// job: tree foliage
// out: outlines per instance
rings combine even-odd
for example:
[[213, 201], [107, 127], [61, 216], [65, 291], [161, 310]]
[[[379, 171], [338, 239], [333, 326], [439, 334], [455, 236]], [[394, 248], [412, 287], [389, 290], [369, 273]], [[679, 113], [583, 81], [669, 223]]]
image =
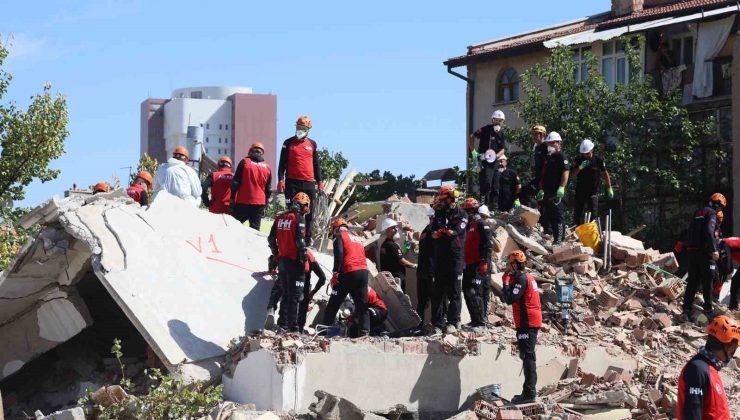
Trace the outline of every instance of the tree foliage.
[[136, 172], [132, 173], [129, 182], [133, 183], [135, 179], [137, 174], [142, 171], [146, 171], [150, 173], [154, 179], [159, 163], [156, 158], [151, 157], [148, 153], [144, 153], [140, 158], [137, 167]]
[[415, 196], [417, 187], [419, 189], [420, 181], [415, 179], [415, 175], [405, 176], [402, 174], [395, 175], [388, 171], [381, 172], [377, 169], [367, 173], [360, 173], [355, 177], [355, 181], [387, 181], [383, 184], [360, 187], [356, 190], [353, 202], [361, 202], [382, 201], [396, 193], [399, 197], [410, 196]]
[[347, 168], [349, 161], [343, 156], [341, 152], [332, 153], [326, 148], [318, 149], [318, 154], [320, 165], [321, 173], [324, 180], [335, 179], [339, 182], [343, 171]]

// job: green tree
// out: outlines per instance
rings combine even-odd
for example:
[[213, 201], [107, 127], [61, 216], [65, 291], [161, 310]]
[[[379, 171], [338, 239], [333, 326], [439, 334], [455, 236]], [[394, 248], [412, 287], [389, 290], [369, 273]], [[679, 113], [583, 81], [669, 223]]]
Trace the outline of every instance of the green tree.
[[320, 165], [321, 173], [324, 180], [336, 179], [338, 183], [343, 172], [347, 167], [350, 162], [343, 156], [341, 152], [332, 153], [326, 148], [318, 149], [318, 154]]
[[405, 176], [401, 174], [395, 175], [389, 171], [385, 171], [381, 174], [378, 169], [368, 173], [360, 173], [355, 177], [355, 181], [387, 181], [383, 184], [366, 186], [358, 188], [355, 193], [353, 202], [382, 201], [396, 193], [400, 198], [406, 195], [413, 197], [416, 193], [416, 190], [419, 186], [419, 181], [415, 179], [415, 175]]
[[135, 179], [137, 174], [142, 171], [146, 171], [150, 173], [153, 178], [156, 174], [159, 164], [156, 158], [151, 157], [148, 153], [144, 153], [140, 158], [138, 163], [136, 172], [131, 174], [129, 182], [133, 183]]
[[[648, 225], [644, 235], [652, 244], [667, 243], [666, 235], [676, 235], [664, 228], [686, 224], [680, 209], [668, 203], [696, 200], [702, 193], [698, 187], [695, 153], [700, 140], [712, 134], [714, 124], [712, 120], [692, 121], [686, 109], [681, 107], [681, 91], [663, 97], [655, 88], [652, 77], [644, 75], [638, 52], [644, 43], [644, 38], [621, 38], [629, 64], [629, 77], [625, 84], [618, 84], [612, 89], [600, 74], [597, 58], [589, 53], [587, 58], [588, 76], [584, 81], [578, 81], [573, 77], [577, 65], [572, 59], [572, 51], [566, 46], [556, 47], [546, 61], [533, 67], [522, 75], [522, 89], [527, 99], [520, 104], [521, 115], [528, 125], [545, 124], [550, 131], [558, 131], [563, 138], [566, 156], [578, 156], [578, 145], [582, 139], [589, 138], [597, 144], [595, 152], [606, 157], [606, 162], [622, 206], [615, 219], [614, 228], [628, 229], [643, 223]], [[531, 149], [528, 128], [512, 131], [511, 139], [526, 151]], [[521, 173], [529, 173], [529, 167], [519, 167]]]
[[6, 94], [13, 76], [1, 68], [8, 55], [7, 47], [0, 42], [0, 146], [2, 150], [0, 154], [0, 269], [4, 269], [33, 230], [25, 230], [16, 226], [17, 221], [28, 209], [13, 209], [13, 202], [25, 198], [25, 189], [34, 179], [43, 182], [53, 180], [59, 175], [59, 171], [49, 168], [50, 161], [59, 157], [64, 153], [64, 141], [68, 134], [67, 127], [68, 115], [65, 97], [60, 95], [52, 96], [50, 84], [44, 85], [42, 93], [32, 96], [30, 105], [24, 111], [13, 102], [3, 103], [1, 99]]

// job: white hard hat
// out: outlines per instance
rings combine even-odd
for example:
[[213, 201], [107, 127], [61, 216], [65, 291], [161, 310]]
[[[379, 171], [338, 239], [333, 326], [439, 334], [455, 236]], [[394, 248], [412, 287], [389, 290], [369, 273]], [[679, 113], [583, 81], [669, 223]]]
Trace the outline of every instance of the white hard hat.
[[393, 227], [397, 226], [397, 222], [394, 220], [390, 218], [385, 218], [387, 219], [384, 219], [381, 226], [381, 230], [384, 231], [392, 227]]
[[487, 206], [488, 205], [481, 205], [478, 209], [478, 213], [481, 215], [486, 217], [490, 217], [490, 212]]
[[508, 160], [507, 156], [504, 154], [502, 155], [497, 159], [500, 160]]
[[494, 111], [491, 117], [491, 119], [496, 119], [505, 120], [505, 115], [502, 110], [498, 110]]
[[558, 141], [562, 142], [562, 139], [559, 133], [553, 131], [549, 133], [545, 139], [544, 142], [551, 142]]
[[427, 209], [427, 216], [431, 217], [434, 216], [435, 212], [435, 211], [430, 205]]
[[584, 154], [587, 153], [591, 152], [594, 148], [594, 143], [589, 139], [584, 139], [581, 143], [580, 145], [579, 152]]

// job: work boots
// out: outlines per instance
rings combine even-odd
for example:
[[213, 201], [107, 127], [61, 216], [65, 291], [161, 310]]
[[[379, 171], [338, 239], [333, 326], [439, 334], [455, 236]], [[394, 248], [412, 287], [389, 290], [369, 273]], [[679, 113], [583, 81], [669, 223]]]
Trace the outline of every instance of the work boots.
[[528, 396], [529, 395], [525, 395], [521, 394], [523, 395], [516, 395], [511, 399], [511, 403], [516, 405], [519, 404], [525, 404], [534, 402], [536, 399], [536, 395]]
[[267, 315], [264, 327], [265, 330], [272, 330], [275, 326], [275, 309], [273, 308], [269, 308], [267, 312]]
[[561, 223], [554, 226], [553, 231], [553, 244], [557, 244], [561, 243], [564, 237], [565, 231], [565, 225]]

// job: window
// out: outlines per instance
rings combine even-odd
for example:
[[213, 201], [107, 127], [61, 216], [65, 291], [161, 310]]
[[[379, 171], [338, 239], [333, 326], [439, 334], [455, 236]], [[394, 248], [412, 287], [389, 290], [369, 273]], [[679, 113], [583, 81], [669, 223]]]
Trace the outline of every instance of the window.
[[210, 138], [206, 137], [206, 143], [209, 143], [209, 139]]
[[224, 141], [225, 144], [228, 144], [228, 138], [225, 138]]
[[206, 129], [209, 129], [210, 127], [209, 123], [206, 123]]
[[513, 68], [509, 67], [502, 72], [498, 79], [497, 102], [508, 102], [517, 101], [519, 98], [519, 85], [518, 74]]
[[617, 83], [622, 84], [626, 84], [629, 76], [628, 64], [623, 42], [619, 41], [609, 41], [602, 44], [601, 72], [607, 85], [613, 89]]
[[202, 91], [191, 91], [191, 93], [190, 97], [194, 99], [202, 99]]
[[576, 64], [574, 71], [574, 77], [577, 82], [581, 82], [588, 79], [588, 75], [587, 54], [591, 54], [591, 46], [576, 48], [573, 51], [573, 60]]
[[670, 43], [670, 48], [674, 58], [674, 62], [677, 66], [682, 64], [689, 66], [693, 64], [694, 58], [694, 40], [693, 35], [687, 34], [672, 37]]
[[222, 141], [222, 140], [220, 137], [218, 141], [219, 141], [219, 145]]
[[222, 128], [222, 124], [219, 124], [219, 130], [223, 129]]
[[229, 128], [228, 124], [225, 125], [225, 130], [228, 130]]

